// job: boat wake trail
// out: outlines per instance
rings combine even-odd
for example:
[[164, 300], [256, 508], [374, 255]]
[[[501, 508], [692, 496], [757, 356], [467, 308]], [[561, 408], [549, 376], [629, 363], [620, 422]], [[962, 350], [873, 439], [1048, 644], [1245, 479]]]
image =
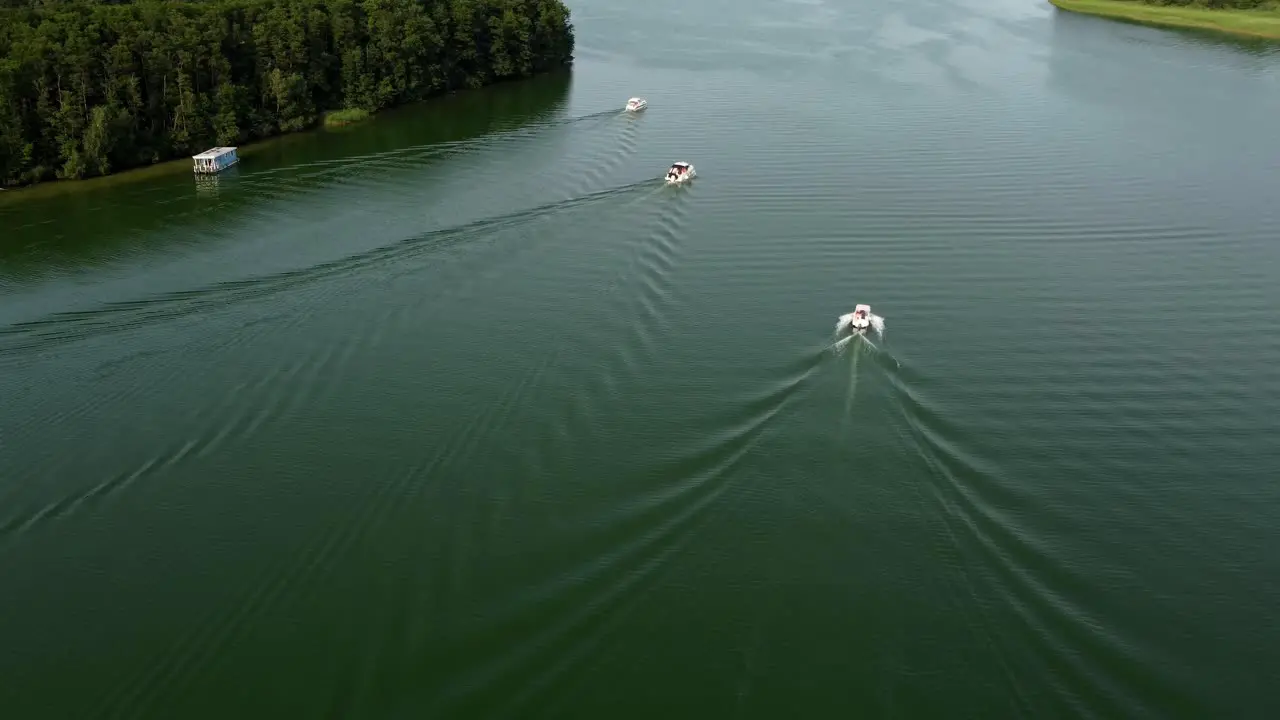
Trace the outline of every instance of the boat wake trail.
[[841, 435], [845, 433], [850, 418], [858, 383], [858, 372], [859, 360], [864, 351], [861, 344], [853, 346], [852, 358], [850, 364], [850, 373], [844, 407], [844, 411], [841, 416]]
[[424, 254], [444, 251], [461, 244], [475, 242], [477, 238], [587, 205], [653, 187], [656, 179], [633, 182], [516, 211], [423, 232], [366, 250], [308, 266], [220, 282], [215, 284], [115, 301], [89, 308], [52, 313], [41, 318], [0, 326], [0, 358], [135, 327], [152, 322], [172, 320], [223, 307], [230, 303], [258, 299], [291, 288], [336, 276], [350, 276], [354, 271], [376, 265], [388, 265]]
[[[840, 333], [847, 327], [847, 321], [842, 317], [842, 323], [837, 326], [836, 339], [826, 347], [837, 354], [843, 353], [854, 341], [858, 340], [857, 347], [865, 346], [874, 351], [882, 352], [881, 347], [868, 338], [869, 333], [855, 331], [843, 337], [839, 337]], [[877, 329], [877, 334], [882, 336], [883, 320], [877, 316], [872, 316], [872, 329]], [[894, 359], [895, 363], [900, 367], [900, 362]]]
[[567, 118], [565, 122], [574, 123], [583, 122], [595, 119], [600, 119], [619, 116], [626, 112], [619, 109], [608, 109], [584, 115]]
[[869, 338], [872, 330], [879, 335], [883, 335], [884, 321], [880, 316], [870, 315], [871, 326], [868, 331], [852, 331], [843, 337], [839, 336], [848, 329], [852, 313], [840, 317], [835, 330], [835, 339], [825, 347], [839, 357], [847, 352], [850, 356], [849, 375], [843, 413], [841, 417], [841, 433], [845, 430], [850, 417], [857, 391], [859, 376], [859, 366], [863, 355], [874, 354], [892, 360], [897, 367], [901, 369], [901, 363]]
[[[246, 186], [252, 186], [272, 195], [279, 195], [294, 188], [293, 183], [312, 184], [325, 177], [346, 177], [365, 171], [375, 172], [391, 168], [419, 168], [424, 161], [439, 161], [454, 156], [487, 148], [502, 147], [544, 139], [547, 133], [560, 129], [596, 122], [604, 122], [625, 112], [621, 110], [609, 109], [578, 116], [536, 119], [515, 126], [498, 128], [474, 137], [435, 141], [391, 149], [360, 156], [346, 156], [321, 159], [287, 166], [244, 172], [241, 181]], [[288, 179], [283, 186], [281, 178]]]

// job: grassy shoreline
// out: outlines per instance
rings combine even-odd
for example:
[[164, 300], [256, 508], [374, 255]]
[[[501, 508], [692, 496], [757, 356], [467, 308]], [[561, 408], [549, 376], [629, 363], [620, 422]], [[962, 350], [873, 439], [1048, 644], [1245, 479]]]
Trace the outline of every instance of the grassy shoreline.
[[1197, 7], [1151, 5], [1134, 0], [1048, 0], [1057, 8], [1068, 11], [1134, 22], [1147, 25], [1207, 30], [1249, 37], [1280, 40], [1280, 10], [1264, 10], [1212, 9]]
[[365, 120], [371, 117], [372, 113], [364, 109], [358, 108], [348, 108], [324, 113], [322, 123], [324, 127], [338, 127], [347, 125]]

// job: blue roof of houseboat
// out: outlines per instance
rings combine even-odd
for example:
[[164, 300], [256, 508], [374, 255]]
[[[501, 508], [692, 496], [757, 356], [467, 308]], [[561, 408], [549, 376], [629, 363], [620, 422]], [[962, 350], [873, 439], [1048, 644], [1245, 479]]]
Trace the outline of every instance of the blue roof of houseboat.
[[195, 159], [212, 159], [235, 151], [236, 147], [215, 147], [192, 157]]

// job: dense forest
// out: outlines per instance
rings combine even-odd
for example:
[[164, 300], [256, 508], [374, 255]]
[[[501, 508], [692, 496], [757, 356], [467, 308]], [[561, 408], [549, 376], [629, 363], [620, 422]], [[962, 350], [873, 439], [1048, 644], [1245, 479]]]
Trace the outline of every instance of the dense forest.
[[354, 108], [372, 111], [441, 93], [530, 75], [571, 62], [575, 39], [568, 9], [558, 0], [81, 0], [0, 0], [0, 187], [56, 178], [83, 178], [196, 153], [210, 146], [231, 144], [310, 127], [327, 110]]

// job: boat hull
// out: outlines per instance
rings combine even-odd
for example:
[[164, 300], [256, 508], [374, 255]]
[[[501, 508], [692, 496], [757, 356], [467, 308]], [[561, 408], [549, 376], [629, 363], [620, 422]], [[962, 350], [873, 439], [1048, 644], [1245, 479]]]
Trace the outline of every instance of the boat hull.
[[677, 185], [686, 183], [696, 177], [696, 173], [691, 167], [687, 172], [675, 177], [669, 175], [664, 178], [667, 185]]

